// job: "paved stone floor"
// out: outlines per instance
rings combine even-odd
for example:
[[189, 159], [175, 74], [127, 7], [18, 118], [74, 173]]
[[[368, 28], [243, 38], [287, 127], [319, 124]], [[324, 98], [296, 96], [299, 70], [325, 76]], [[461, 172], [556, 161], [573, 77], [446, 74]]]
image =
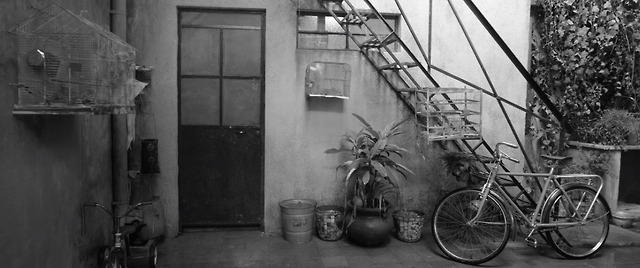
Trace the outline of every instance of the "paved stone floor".
[[[167, 268], [184, 267], [345, 267], [467, 267], [449, 260], [444, 256], [434, 242], [430, 233], [425, 232], [421, 240], [413, 243], [402, 242], [392, 237], [388, 243], [376, 248], [366, 248], [354, 245], [346, 239], [333, 242], [323, 241], [314, 236], [311, 242], [300, 244], [291, 243], [278, 236], [269, 236], [257, 231], [244, 231], [186, 232], [177, 237], [165, 240], [159, 247], [159, 267]], [[591, 258], [582, 260], [568, 260], [560, 256], [549, 247], [545, 245], [535, 249], [525, 246], [519, 237], [516, 241], [510, 241], [507, 247], [498, 257], [482, 265], [488, 267], [640, 267], [640, 234], [613, 225], [608, 241], [601, 251]], [[632, 242], [617, 243], [622, 240]]]

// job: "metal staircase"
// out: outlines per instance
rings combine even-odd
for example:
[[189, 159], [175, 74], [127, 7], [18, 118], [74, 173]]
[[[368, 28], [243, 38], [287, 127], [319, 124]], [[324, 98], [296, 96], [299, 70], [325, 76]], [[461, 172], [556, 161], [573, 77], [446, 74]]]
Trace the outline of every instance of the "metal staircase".
[[[452, 124], [450, 117], [442, 116], [438, 117], [435, 124], [427, 119], [434, 114], [442, 114], [446, 113], [462, 115], [469, 114], [459, 99], [449, 96], [457, 92], [475, 90], [496, 99], [524, 155], [528, 168], [532, 171], [536, 171], [524, 150], [524, 146], [517, 134], [504, 108], [504, 103], [546, 122], [555, 123], [499, 96], [492, 83], [451, 1], [449, 3], [492, 90], [486, 90], [436, 66], [431, 65], [427, 56], [403, 10], [399, 0], [394, 0], [402, 18], [405, 22], [421, 54], [423, 61], [419, 59], [413, 51], [369, 0], [363, 0], [369, 9], [360, 11], [348, 0], [318, 0], [323, 7], [332, 15], [352, 41], [359, 47], [361, 53], [376, 69], [379, 74], [415, 115], [415, 121], [420, 133], [428, 136], [434, 133], [432, 128], [446, 128]], [[482, 158], [481, 153], [492, 155], [493, 150], [480, 134], [480, 125], [463, 116], [462, 123], [467, 132], [460, 135], [444, 136], [432, 140], [445, 150], [455, 150], [472, 153], [478, 160]], [[464, 0], [469, 7], [502, 48], [530, 84], [535, 83], [525, 68], [526, 75], [522, 72], [522, 66], [508, 48], [497, 34], [475, 6], [471, 0]], [[511, 199], [524, 207], [535, 207], [535, 202], [529, 192], [513, 177], [503, 179], [514, 181], [510, 184], [505, 182], [505, 192], [512, 194]], [[470, 88], [442, 88], [432, 75], [430, 71], [436, 71], [464, 84]], [[408, 62], [401, 61], [394, 53], [391, 46], [398, 43], [409, 58]], [[388, 30], [378, 33], [368, 24], [371, 19], [381, 20]], [[357, 25], [363, 30], [368, 38], [358, 38], [347, 29], [351, 25]], [[548, 106], [552, 104], [535, 84], [534, 90]], [[560, 123], [562, 122], [561, 115], [554, 107], [549, 108]], [[449, 107], [434, 104], [436, 99]], [[506, 166], [501, 166], [504, 171], [509, 172]], [[483, 164], [487, 171], [487, 166]]]

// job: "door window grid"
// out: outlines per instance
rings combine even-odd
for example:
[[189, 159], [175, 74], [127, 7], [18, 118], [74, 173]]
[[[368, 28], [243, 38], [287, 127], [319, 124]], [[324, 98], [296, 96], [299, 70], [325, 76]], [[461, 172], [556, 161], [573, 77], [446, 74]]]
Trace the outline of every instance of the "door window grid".
[[[217, 119], [206, 119], [201, 115], [197, 115], [198, 107], [184, 108], [189, 105], [203, 105], [202, 101], [194, 101], [194, 96], [185, 95], [187, 98], [181, 100], [181, 125], [241, 126], [258, 126], [260, 122], [260, 104], [263, 75], [261, 68], [252, 68], [262, 65], [258, 62], [246, 68], [238, 68], [238, 62], [232, 63], [244, 55], [239, 55], [238, 48], [226, 42], [231, 38], [224, 36], [241, 36], [244, 41], [241, 46], [254, 41], [246, 38], [245, 32], [259, 31], [256, 36], [260, 40], [262, 33], [262, 27], [256, 27], [252, 25], [209, 25], [197, 24], [206, 21], [197, 16], [183, 16], [181, 30], [185, 33], [191, 29], [209, 29], [218, 37], [217, 44], [212, 46], [215, 51], [209, 51], [220, 56], [212, 58], [217, 62], [212, 67], [208, 74], [190, 72], [193, 68], [184, 67], [190, 63], [181, 60], [181, 81], [198, 78], [209, 78], [209, 85], [202, 84], [199, 90], [183, 86], [181, 90], [188, 94], [197, 93], [206, 94], [208, 88], [210, 93], [217, 94], [216, 98], [207, 98], [214, 102], [211, 107], [201, 107], [204, 111], [209, 111], [211, 115], [217, 115]], [[257, 59], [262, 58], [261, 42], [254, 43], [258, 45], [250, 52], [258, 52]], [[242, 99], [248, 92], [257, 92], [255, 98]], [[225, 94], [236, 89], [238, 97], [233, 97], [233, 94]], [[183, 48], [182, 54], [190, 53]], [[212, 109], [218, 109], [217, 113], [210, 111]], [[237, 85], [237, 89], [228, 85]], [[233, 112], [243, 114], [228, 114]]]

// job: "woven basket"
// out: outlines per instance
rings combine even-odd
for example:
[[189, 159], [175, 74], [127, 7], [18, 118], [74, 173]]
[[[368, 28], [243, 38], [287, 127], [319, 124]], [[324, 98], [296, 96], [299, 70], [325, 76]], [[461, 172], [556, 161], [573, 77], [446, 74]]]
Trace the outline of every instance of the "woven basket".
[[397, 238], [402, 241], [407, 242], [415, 242], [420, 240], [425, 217], [425, 213], [421, 211], [415, 210], [399, 210], [393, 214]]

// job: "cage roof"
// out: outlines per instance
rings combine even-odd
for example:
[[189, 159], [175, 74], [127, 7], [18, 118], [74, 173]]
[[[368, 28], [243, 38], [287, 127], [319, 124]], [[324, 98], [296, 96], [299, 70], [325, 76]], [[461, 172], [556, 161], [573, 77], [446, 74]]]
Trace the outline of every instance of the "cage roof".
[[84, 35], [99, 36], [123, 47], [127, 49], [135, 50], [135, 48], [124, 41], [117, 35], [90, 21], [89, 20], [75, 14], [56, 3], [50, 3], [8, 31], [20, 36], [29, 37], [40, 37], [45, 39], [63, 44], [67, 44], [73, 41], [79, 36]]

